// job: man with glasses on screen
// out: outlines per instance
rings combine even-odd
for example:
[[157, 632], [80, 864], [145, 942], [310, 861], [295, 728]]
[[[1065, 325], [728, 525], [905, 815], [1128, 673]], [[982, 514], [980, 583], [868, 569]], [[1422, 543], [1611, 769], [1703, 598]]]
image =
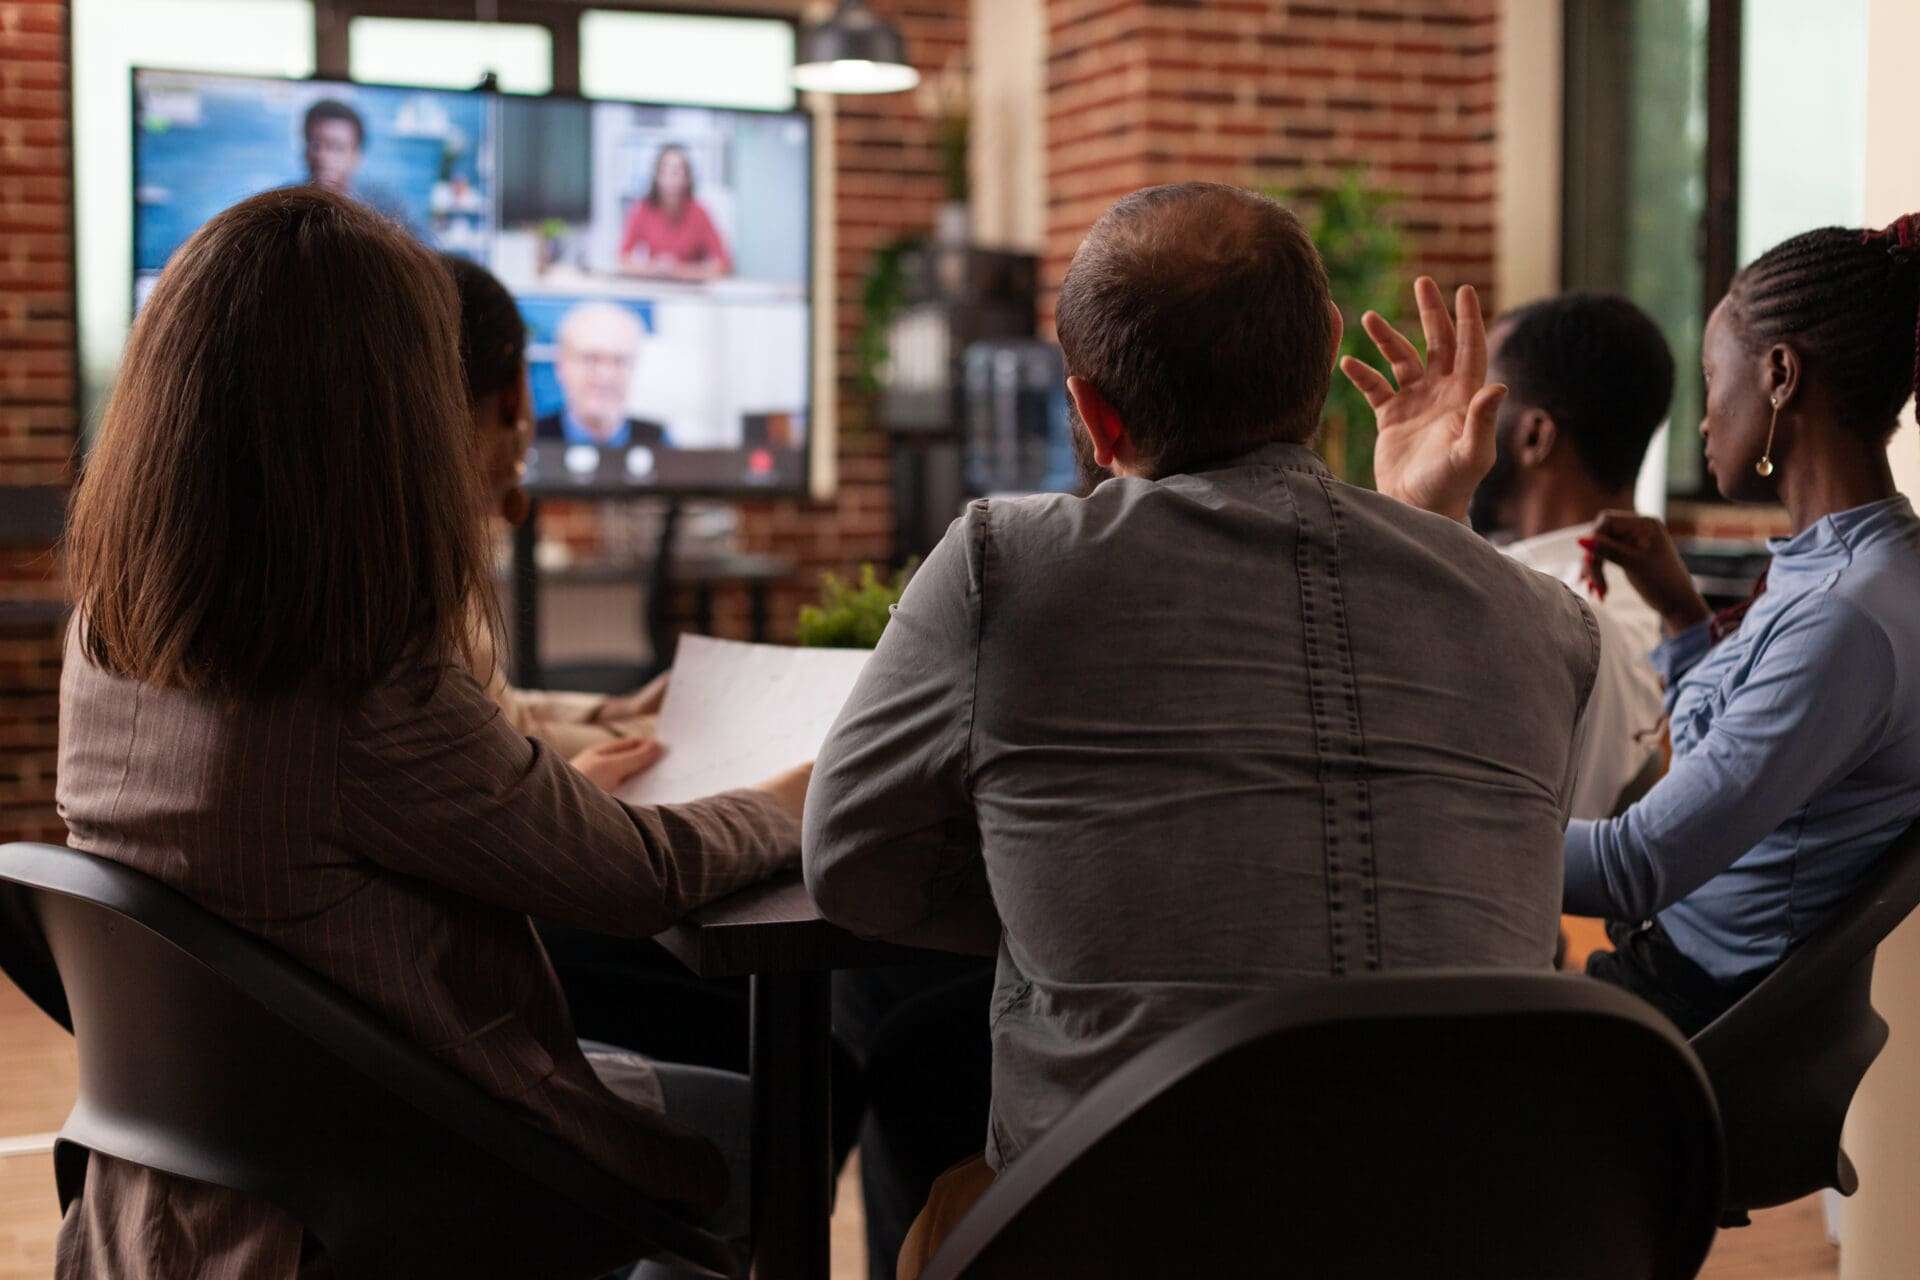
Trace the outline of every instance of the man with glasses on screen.
[[657, 422], [629, 416], [626, 405], [645, 335], [638, 317], [627, 308], [609, 302], [591, 301], [576, 305], [564, 315], [557, 328], [554, 370], [564, 400], [561, 407], [536, 422], [536, 437], [604, 449], [655, 448], [669, 443], [665, 428]]

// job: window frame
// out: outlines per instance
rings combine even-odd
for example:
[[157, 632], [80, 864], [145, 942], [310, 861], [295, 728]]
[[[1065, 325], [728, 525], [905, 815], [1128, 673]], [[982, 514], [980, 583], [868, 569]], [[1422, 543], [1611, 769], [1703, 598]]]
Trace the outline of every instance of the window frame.
[[[1621, 276], [1619, 232], [1631, 203], [1623, 141], [1626, 131], [1628, 77], [1621, 60], [1628, 36], [1608, 0], [1561, 0], [1564, 32], [1562, 221], [1562, 282], [1566, 287], [1600, 287]], [[1700, 274], [1702, 326], [1729, 287], [1738, 266], [1740, 110], [1744, 0], [1707, 0], [1705, 40], [1705, 138], [1703, 165], [1704, 195], [1693, 250]], [[1704, 466], [1704, 442], [1696, 445], [1703, 459], [1693, 486], [1675, 488], [1670, 480], [1667, 497], [1684, 502], [1725, 503]], [[1682, 367], [1675, 376], [1704, 384], [1699, 367]], [[1670, 429], [1692, 436], [1695, 423], [1675, 423]]]
[[734, 4], [719, 0], [711, 5], [646, 3], [641, 0], [490, 0], [484, 20], [479, 18], [474, 0], [316, 0], [314, 8], [316, 77], [347, 80], [350, 60], [349, 29], [353, 17], [375, 17], [472, 22], [478, 20], [537, 25], [547, 28], [552, 38], [552, 94], [559, 96], [580, 96], [580, 19], [587, 10], [609, 10], [677, 16], [723, 17], [784, 22], [794, 28], [797, 40], [802, 25], [798, 9], [771, 9], [752, 4]]

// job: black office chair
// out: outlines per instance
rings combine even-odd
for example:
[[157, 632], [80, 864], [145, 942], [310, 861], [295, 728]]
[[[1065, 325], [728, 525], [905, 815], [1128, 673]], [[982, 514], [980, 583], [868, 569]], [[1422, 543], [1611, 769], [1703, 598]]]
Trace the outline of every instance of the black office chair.
[[1840, 1144], [1843, 1123], [1858, 1085], [1888, 1039], [1888, 1025], [1870, 1003], [1875, 948], [1920, 904], [1920, 823], [1899, 837], [1870, 881], [1756, 987], [1694, 1037], [1691, 1043], [1715, 1088], [1727, 1141], [1728, 1187], [1726, 1225], [1744, 1225], [1749, 1210], [1783, 1204], [1829, 1187], [1850, 1196], [1858, 1186], [1858, 1176]]
[[925, 1273], [925, 1280], [1050, 1276], [1153, 1277], [1173, 1276], [1458, 1277], [1476, 1280], [1675, 1280], [1696, 1275], [1714, 1236], [1722, 1186], [1722, 1143], [1710, 1087], [1694, 1056], [1667, 1022], [1636, 998], [1582, 978], [1552, 974], [1454, 971], [1323, 980], [1235, 1006], [1168, 1037], [1113, 1073], [1015, 1161], [955, 1229]]
[[72, 1024], [63, 986], [33, 909], [31, 896], [15, 885], [0, 884], [0, 974], [10, 981], [33, 1003], [64, 1029], [71, 1033]]
[[642, 1256], [665, 1257], [705, 1275], [736, 1275], [730, 1247], [641, 1196], [393, 1032], [351, 997], [155, 881], [119, 864], [51, 845], [0, 846], [0, 879], [29, 890], [71, 1002], [79, 1054], [79, 1096], [54, 1149], [62, 1212], [82, 1192], [89, 1151], [260, 1197], [282, 1208], [313, 1233], [342, 1277], [594, 1277]]

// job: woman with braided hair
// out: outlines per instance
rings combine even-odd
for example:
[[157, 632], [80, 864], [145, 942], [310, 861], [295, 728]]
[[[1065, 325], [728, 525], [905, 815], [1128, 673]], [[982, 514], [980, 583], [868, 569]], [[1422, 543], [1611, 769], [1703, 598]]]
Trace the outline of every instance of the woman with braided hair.
[[1691, 1035], [1749, 990], [1855, 892], [1893, 840], [1920, 815], [1920, 519], [1896, 489], [1886, 453], [1903, 407], [1914, 391], [1920, 302], [1920, 215], [1908, 215], [1879, 233], [1828, 227], [1793, 237], [1742, 269], [1709, 320], [1702, 349], [1708, 396], [1701, 428], [1709, 471], [1729, 500], [1781, 502], [1791, 518], [1791, 536], [1777, 540], [1762, 591], [1736, 620], [1711, 616], [1660, 521], [1612, 512], [1597, 525], [1590, 551], [1619, 565], [1662, 617], [1667, 637], [1653, 656], [1666, 681], [1673, 747], [1672, 770], [1647, 796], [1616, 819], [1571, 822], [1565, 838], [1565, 908], [1606, 919], [1617, 950], [1593, 957], [1588, 972], [1640, 993]]

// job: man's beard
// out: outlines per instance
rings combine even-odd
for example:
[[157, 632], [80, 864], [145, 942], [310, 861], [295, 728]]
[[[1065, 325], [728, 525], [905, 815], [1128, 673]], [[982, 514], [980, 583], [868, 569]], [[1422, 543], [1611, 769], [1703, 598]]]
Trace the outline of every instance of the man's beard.
[[1080, 482], [1078, 493], [1084, 497], [1105, 480], [1111, 477], [1111, 473], [1096, 462], [1090, 435], [1076, 408], [1069, 401], [1068, 412], [1068, 425], [1071, 443]]
[[1497, 532], [1500, 526], [1499, 512], [1511, 494], [1518, 471], [1503, 434], [1497, 439], [1495, 463], [1471, 496], [1469, 507], [1469, 522], [1474, 531], [1485, 537]]

